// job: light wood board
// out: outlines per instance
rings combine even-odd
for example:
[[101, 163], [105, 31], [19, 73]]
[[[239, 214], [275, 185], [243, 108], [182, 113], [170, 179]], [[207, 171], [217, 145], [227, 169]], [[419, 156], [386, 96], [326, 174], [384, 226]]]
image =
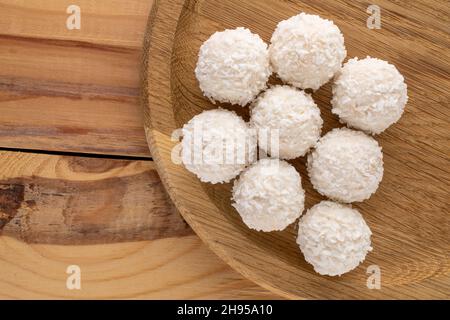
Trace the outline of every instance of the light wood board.
[[[220, 298], [235, 299], [268, 299], [276, 296], [240, 276], [208, 249], [170, 205], [151, 161], [138, 161], [101, 159], [0, 151], [0, 299], [29, 299], [77, 298], [84, 299], [130, 298], [177, 299], [199, 298], [206, 299]], [[65, 286], [68, 275], [65, 271], [70, 264], [81, 267], [81, 290], [70, 290]]]
[[[229, 267], [207, 248], [196, 235], [192, 235], [180, 238], [167, 238], [158, 240], [84, 246], [70, 245], [26, 244], [13, 238], [4, 236], [0, 237], [0, 299], [276, 299], [277, 296], [245, 279]], [[68, 290], [66, 286], [68, 275], [66, 271], [69, 265], [78, 265], [81, 270], [81, 290]]]
[[153, 0], [105, 0], [93, 1], [85, 0], [75, 1], [81, 10], [81, 30], [70, 30], [66, 29], [67, 9], [74, 1], [62, 0], [48, 0], [26, 1], [0, 0], [0, 147], [55, 151], [111, 154], [149, 157], [143, 129], [142, 110], [139, 104], [139, 86], [142, 44], [147, 19], [152, 6]]
[[[377, 1], [382, 10], [382, 30], [371, 30], [366, 27], [367, 3], [363, 1], [268, 1], [168, 0], [155, 2], [156, 11], [147, 35], [146, 51], [148, 60], [146, 83], [146, 130], [152, 154], [164, 183], [178, 209], [198, 235], [223, 259], [251, 280], [282, 295], [293, 298], [450, 298], [450, 225], [448, 217], [450, 181], [449, 161], [450, 95], [450, 72], [449, 5], [439, 1]], [[374, 249], [357, 269], [340, 277], [326, 277], [318, 275], [304, 259], [295, 243], [296, 233], [295, 224], [283, 232], [257, 233], [245, 227], [236, 211], [230, 205], [230, 184], [220, 185], [202, 184], [193, 174], [171, 161], [171, 152], [177, 142], [171, 140], [171, 133], [203, 110], [217, 107], [203, 97], [194, 74], [199, 46], [215, 31], [241, 26], [248, 27], [268, 41], [277, 23], [301, 11], [317, 14], [333, 20], [343, 32], [349, 57], [371, 55], [394, 63], [407, 80], [410, 99], [402, 119], [377, 138], [383, 148], [385, 173], [377, 193], [367, 201], [353, 205], [362, 213], [373, 232], [372, 241]], [[331, 96], [330, 83], [313, 94], [321, 110], [324, 121], [324, 133], [340, 124], [330, 111], [329, 103]], [[304, 159], [292, 161], [301, 174], [308, 208], [323, 199], [311, 186], [306, 175]], [[371, 290], [366, 286], [367, 268], [374, 264], [381, 268], [382, 286], [380, 290]], [[245, 109], [234, 108], [239, 113], [245, 115]]]

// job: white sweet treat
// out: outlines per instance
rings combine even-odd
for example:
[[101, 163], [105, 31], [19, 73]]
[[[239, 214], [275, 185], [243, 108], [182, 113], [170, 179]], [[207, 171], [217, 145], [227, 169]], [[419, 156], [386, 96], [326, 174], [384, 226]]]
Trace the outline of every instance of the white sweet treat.
[[300, 14], [280, 22], [272, 36], [269, 51], [271, 63], [274, 70], [283, 81], [303, 89], [310, 88], [315, 90], [330, 80], [341, 67], [343, 61], [347, 54], [344, 44], [344, 38], [338, 27], [332, 21], [327, 20], [315, 15], [300, 13]]
[[214, 33], [201, 47], [195, 73], [201, 89], [206, 97], [219, 102], [227, 102], [244, 106], [255, 98], [257, 94], [266, 88], [268, 79], [272, 72], [271, 70], [267, 45], [258, 35], [251, 33], [248, 29], [240, 27], [236, 29], [219, 32]]
[[362, 132], [344, 128], [339, 129], [334, 129], [321, 138], [317, 144], [314, 151], [309, 154], [307, 166], [310, 179], [315, 189], [320, 193], [334, 200], [347, 203], [357, 201], [362, 201], [369, 198], [377, 189], [383, 175], [383, 160], [381, 148], [378, 144], [376, 140]]
[[[259, 134], [259, 147], [267, 153], [271, 153], [274, 157], [273, 148], [278, 147], [278, 156], [283, 159], [293, 159], [304, 155], [317, 142], [320, 137], [323, 122], [320, 116], [320, 111], [310, 95], [293, 87], [287, 86], [275, 86], [268, 90], [256, 100], [252, 106], [250, 123], [252, 127], [256, 128]], [[278, 146], [274, 145], [277, 141], [271, 144], [270, 135], [278, 134]]]
[[380, 133], [399, 120], [403, 112], [408, 99], [407, 92], [407, 87], [402, 76], [394, 65], [379, 59], [367, 57], [367, 58], [360, 60], [356, 58], [349, 60], [338, 74], [333, 86], [332, 112], [338, 115], [341, 121], [352, 127], [374, 134]]
[[301, 184], [301, 177], [293, 166], [284, 161], [276, 159], [262, 159], [247, 169], [234, 184], [233, 190], [232, 203], [242, 218], [245, 224], [250, 228], [259, 231], [277, 231], [282, 230], [295, 221], [302, 214], [304, 207], [304, 191]]
[[202, 182], [219, 183], [228, 182], [235, 177], [249, 164], [256, 160], [256, 151], [257, 139], [254, 130], [250, 129], [247, 123], [234, 112], [222, 109], [215, 109], [202, 112], [191, 119], [188, 123], [183, 126], [182, 133], [183, 137], [182, 144], [181, 158], [184, 165], [188, 170], [196, 175]]
[[332, 276], [341, 275], [354, 269], [365, 259], [367, 253], [372, 250], [371, 243], [371, 231], [361, 215], [356, 209], [337, 203], [329, 201], [323, 201], [308, 210], [304, 216], [300, 219], [297, 242], [307, 262], [313, 265], [315, 271], [320, 274]]

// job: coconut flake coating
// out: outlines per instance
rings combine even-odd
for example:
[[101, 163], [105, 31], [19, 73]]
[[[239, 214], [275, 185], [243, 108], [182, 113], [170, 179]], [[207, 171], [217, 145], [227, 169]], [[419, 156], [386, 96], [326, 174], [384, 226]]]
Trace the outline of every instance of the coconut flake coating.
[[252, 106], [250, 123], [252, 127], [256, 128], [258, 132], [259, 147], [267, 153], [273, 153], [269, 150], [277, 146], [270, 143], [270, 134], [278, 133], [278, 155], [281, 159], [293, 159], [305, 155], [308, 150], [317, 142], [320, 137], [323, 122], [320, 116], [320, 111], [310, 95], [298, 89], [288, 86], [274, 86], [268, 90], [256, 100]]
[[183, 126], [182, 133], [183, 137], [182, 144], [181, 158], [184, 165], [188, 170], [196, 175], [202, 182], [219, 183], [228, 182], [235, 177], [248, 165], [256, 160], [256, 156], [257, 140], [255, 132], [251, 129], [245, 121], [234, 112], [222, 109], [215, 109], [202, 112], [202, 113], [193, 117], [188, 123]]
[[339, 129], [334, 129], [321, 138], [317, 144], [314, 151], [309, 154], [307, 164], [308, 173], [312, 184], [318, 192], [334, 200], [348, 203], [368, 199], [377, 189], [383, 175], [383, 162], [381, 149], [376, 140], [360, 131], [343, 128]]
[[251, 33], [249, 29], [240, 27], [236, 29], [219, 32], [214, 33], [201, 47], [195, 73], [201, 89], [206, 97], [213, 101], [226, 102], [239, 105], [244, 106], [253, 100], [257, 94], [266, 88], [268, 79], [272, 73], [268, 53], [268, 46], [258, 35]]
[[307, 262], [313, 265], [315, 271], [320, 274], [332, 276], [341, 275], [354, 269], [365, 259], [367, 253], [372, 250], [371, 243], [371, 231], [361, 215], [357, 210], [345, 205], [329, 201], [323, 201], [308, 210], [304, 216], [300, 219], [297, 242]]
[[341, 71], [337, 74], [336, 80], [333, 85], [332, 112], [338, 115], [341, 121], [352, 127], [374, 134], [379, 134], [391, 125], [399, 120], [403, 112], [408, 99], [407, 92], [407, 86], [404, 81], [404, 79], [395, 66], [385, 61], [375, 58], [368, 57], [361, 60], [357, 58], [350, 59], [343, 67]]
[[315, 90], [330, 80], [341, 67], [343, 61], [347, 54], [344, 44], [344, 38], [338, 27], [332, 21], [327, 20], [315, 15], [300, 13], [300, 14], [280, 22], [272, 36], [269, 51], [271, 63], [274, 70], [282, 80], [297, 87], [305, 89], [310, 88]]
[[304, 191], [301, 184], [301, 177], [293, 166], [284, 161], [276, 159], [262, 159], [247, 169], [234, 184], [233, 189], [232, 204], [236, 209], [242, 218], [244, 222], [249, 228], [265, 232], [282, 230], [295, 221], [302, 214], [304, 207]]

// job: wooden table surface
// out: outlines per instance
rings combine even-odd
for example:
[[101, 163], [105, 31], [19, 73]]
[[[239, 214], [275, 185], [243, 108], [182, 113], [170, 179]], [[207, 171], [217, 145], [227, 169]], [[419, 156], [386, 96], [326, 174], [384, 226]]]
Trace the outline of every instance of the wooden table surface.
[[[139, 103], [139, 79], [142, 42], [148, 15], [152, 5], [152, 0], [36, 0], [32, 1], [0, 0], [0, 298], [241, 298], [264, 299], [276, 296], [243, 278], [208, 250], [174, 209], [165, 193], [153, 164], [144, 135], [141, 107]], [[75, 2], [81, 9], [81, 30], [66, 29], [67, 7]], [[81, 290], [68, 290], [66, 268], [75, 264], [81, 269]]]

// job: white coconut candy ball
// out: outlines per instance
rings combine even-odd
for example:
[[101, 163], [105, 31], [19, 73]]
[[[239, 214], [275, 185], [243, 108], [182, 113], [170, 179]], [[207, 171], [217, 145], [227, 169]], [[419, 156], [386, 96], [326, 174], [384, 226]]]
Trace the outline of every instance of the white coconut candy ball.
[[317, 144], [314, 151], [309, 154], [307, 163], [308, 173], [312, 184], [318, 192], [334, 200], [347, 203], [357, 201], [362, 201], [369, 198], [377, 189], [383, 175], [383, 160], [381, 148], [378, 144], [376, 140], [360, 131], [344, 128], [334, 129], [321, 138]]
[[249, 228], [266, 232], [283, 230], [300, 216], [304, 208], [304, 191], [301, 184], [301, 177], [293, 166], [282, 160], [265, 158], [259, 161], [250, 167], [235, 181], [233, 189], [232, 204], [236, 209], [242, 218], [244, 222]]
[[371, 243], [371, 231], [361, 215], [357, 210], [345, 205], [329, 201], [323, 201], [310, 208], [300, 220], [299, 225], [297, 242], [307, 262], [313, 265], [315, 271], [320, 274], [332, 276], [341, 275], [354, 269], [365, 259], [367, 253], [372, 250]]
[[399, 120], [403, 112], [408, 99], [407, 92], [407, 87], [402, 76], [394, 65], [379, 59], [368, 57], [359, 61], [358, 58], [350, 59], [338, 74], [333, 86], [332, 112], [338, 115], [341, 121], [352, 127], [374, 134], [379, 134], [391, 125]]
[[[255, 101], [251, 109], [251, 114], [250, 125], [258, 130], [259, 147], [267, 153], [285, 159], [293, 159], [305, 155], [308, 150], [317, 142], [320, 137], [323, 122], [320, 116], [320, 111], [311, 96], [300, 90], [289, 86], [274, 86], [268, 90]], [[273, 137], [278, 137], [277, 141], [273, 141]], [[274, 153], [274, 148], [278, 149]]]
[[240, 27], [236, 29], [219, 32], [214, 33], [201, 47], [195, 73], [201, 89], [206, 97], [214, 101], [226, 102], [243, 106], [252, 101], [258, 93], [265, 89], [269, 77], [272, 73], [269, 60], [267, 44], [256, 34], [251, 33], [249, 29]]
[[183, 126], [182, 133], [183, 137], [182, 144], [181, 159], [184, 165], [188, 170], [196, 175], [202, 182], [219, 183], [228, 182], [235, 177], [248, 165], [256, 160], [256, 156], [257, 140], [255, 132], [251, 129], [245, 121], [234, 112], [222, 109], [215, 109], [213, 110], [205, 111], [191, 119], [188, 123]]
[[332, 21], [327, 20], [315, 15], [300, 13], [300, 14], [280, 22], [272, 36], [269, 51], [271, 63], [274, 70], [282, 80], [290, 84], [304, 89], [311, 88], [315, 90], [330, 80], [341, 67], [343, 61], [347, 54], [344, 44], [344, 38], [338, 27]]

